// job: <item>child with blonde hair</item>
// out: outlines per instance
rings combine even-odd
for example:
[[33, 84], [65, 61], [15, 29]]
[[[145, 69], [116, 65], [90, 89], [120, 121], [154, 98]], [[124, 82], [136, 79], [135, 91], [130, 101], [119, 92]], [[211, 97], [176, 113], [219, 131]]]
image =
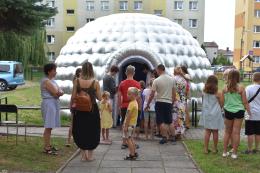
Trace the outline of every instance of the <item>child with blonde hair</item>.
[[110, 97], [110, 93], [106, 91], [104, 91], [102, 95], [102, 99], [100, 103], [100, 110], [101, 122], [101, 126], [103, 142], [106, 143], [111, 144], [111, 140], [109, 138], [109, 130], [112, 126], [113, 125], [112, 112], [112, 106], [110, 102], [109, 101]]
[[125, 139], [126, 140], [129, 151], [129, 155], [124, 158], [124, 160], [136, 160], [138, 156], [137, 152], [136, 151], [135, 142], [133, 137], [137, 123], [138, 115], [138, 103], [136, 99], [139, 97], [139, 91], [137, 88], [133, 87], [129, 87], [128, 90], [127, 95], [130, 102], [129, 103], [127, 110], [126, 115], [123, 126], [123, 139]]

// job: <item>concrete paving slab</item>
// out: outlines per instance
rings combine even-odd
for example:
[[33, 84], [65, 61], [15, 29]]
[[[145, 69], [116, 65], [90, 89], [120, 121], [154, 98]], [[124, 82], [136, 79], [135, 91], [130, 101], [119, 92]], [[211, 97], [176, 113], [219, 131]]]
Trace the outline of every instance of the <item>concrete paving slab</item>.
[[162, 168], [133, 168], [132, 171], [132, 173], [165, 173], [164, 169]]

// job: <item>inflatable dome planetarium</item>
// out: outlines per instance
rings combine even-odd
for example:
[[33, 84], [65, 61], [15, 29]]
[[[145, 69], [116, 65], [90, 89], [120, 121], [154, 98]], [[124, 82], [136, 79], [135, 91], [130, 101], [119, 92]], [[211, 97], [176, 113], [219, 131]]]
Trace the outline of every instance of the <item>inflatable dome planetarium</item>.
[[146, 77], [141, 68], [145, 65], [151, 70], [156, 68], [158, 64], [164, 64], [168, 73], [172, 75], [174, 67], [183, 65], [188, 67], [188, 71], [192, 79], [191, 88], [193, 96], [203, 89], [205, 79], [211, 74], [210, 65], [205, 53], [201, 48], [197, 40], [193, 38], [190, 33], [179, 25], [166, 18], [148, 14], [123, 13], [125, 14], [115, 14], [99, 18], [92, 22], [88, 23], [77, 31], [67, 42], [67, 44], [61, 49], [60, 54], [55, 62], [57, 65], [57, 76], [56, 80], [59, 86], [64, 90], [65, 94], [60, 98], [63, 105], [68, 105], [73, 84], [72, 79], [76, 69], [81, 66], [83, 62], [90, 61], [93, 65], [96, 77], [102, 86], [102, 79], [104, 75], [109, 69], [111, 65], [116, 65], [121, 69], [118, 74], [117, 83], [124, 79], [124, 71], [127, 65], [131, 64], [136, 67], [135, 79]]

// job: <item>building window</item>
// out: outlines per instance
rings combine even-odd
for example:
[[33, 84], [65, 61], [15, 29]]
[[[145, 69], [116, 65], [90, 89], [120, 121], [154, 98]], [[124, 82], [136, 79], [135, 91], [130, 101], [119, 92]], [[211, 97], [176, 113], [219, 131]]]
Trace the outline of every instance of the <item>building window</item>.
[[55, 52], [47, 52], [48, 60], [50, 61], [54, 61], [55, 59]]
[[255, 25], [254, 28], [254, 32], [256, 33], [260, 33], [260, 25]]
[[71, 15], [74, 14], [74, 10], [72, 9], [67, 9], [67, 14]]
[[189, 9], [192, 10], [198, 10], [198, 1], [190, 1], [189, 4]]
[[47, 3], [48, 7], [54, 8], [55, 6], [55, 0], [47, 0]]
[[47, 43], [50, 44], [54, 44], [55, 40], [55, 36], [53, 35], [47, 35]]
[[260, 56], [254, 56], [254, 62], [256, 63], [260, 63]]
[[46, 22], [46, 26], [51, 27], [53, 27], [55, 23], [55, 18], [49, 18]]
[[125, 10], [123, 11], [128, 10], [128, 2], [126, 1], [121, 1], [119, 2], [120, 10]]
[[174, 9], [177, 10], [183, 10], [183, 1], [174, 1]]
[[142, 10], [143, 6], [142, 8], [142, 1], [135, 1], [134, 4], [134, 10]]
[[256, 48], [260, 48], [260, 40], [254, 40], [253, 43], [253, 47]]
[[189, 27], [192, 28], [197, 28], [198, 24], [198, 20], [196, 19], [189, 19]]
[[94, 1], [86, 1], [87, 9], [87, 11], [93, 11], [94, 9]]
[[174, 22], [179, 23], [177, 24], [182, 25], [183, 21], [183, 19], [174, 19]]
[[154, 10], [154, 15], [161, 16], [162, 16], [162, 10]]
[[260, 18], [260, 10], [255, 10], [255, 17]]
[[68, 26], [67, 29], [68, 32], [74, 32], [75, 31], [75, 27], [71, 26]]
[[86, 21], [86, 23], [88, 23], [95, 20], [94, 18], [87, 18]]
[[109, 1], [101, 1], [101, 10], [105, 11], [108, 10], [109, 10]]

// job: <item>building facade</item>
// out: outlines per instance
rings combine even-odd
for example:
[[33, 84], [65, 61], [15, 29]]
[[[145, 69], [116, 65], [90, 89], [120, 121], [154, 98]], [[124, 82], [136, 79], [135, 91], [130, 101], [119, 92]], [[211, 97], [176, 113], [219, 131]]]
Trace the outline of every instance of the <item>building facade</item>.
[[[234, 40], [234, 64], [238, 69], [242, 69], [246, 71], [250, 71], [254, 68], [259, 66], [260, 64], [260, 0], [252, 0], [248, 1], [242, 0], [236, 0], [235, 15], [235, 33]], [[245, 57], [249, 57], [247, 56], [252, 56], [253, 61], [250, 61], [251, 58], [246, 59], [245, 61], [240, 61]]]
[[207, 58], [209, 59], [210, 63], [212, 63], [215, 57], [216, 58], [218, 55], [218, 45], [214, 42], [204, 42], [203, 45], [206, 51]]
[[44, 2], [49, 4], [49, 6], [58, 8], [58, 14], [47, 21], [46, 30], [47, 31], [46, 38], [46, 45], [47, 55], [50, 61], [53, 61], [59, 54], [60, 50], [66, 43], [69, 37], [73, 35], [76, 30], [82, 27], [87, 23], [92, 21], [100, 17], [116, 13], [143, 13], [152, 14], [165, 17], [180, 24], [181, 25], [192, 34], [192, 36], [198, 40], [201, 45], [204, 41], [204, 27], [205, 5], [205, 0], [135, 0], [68, 0], [44, 0]]

